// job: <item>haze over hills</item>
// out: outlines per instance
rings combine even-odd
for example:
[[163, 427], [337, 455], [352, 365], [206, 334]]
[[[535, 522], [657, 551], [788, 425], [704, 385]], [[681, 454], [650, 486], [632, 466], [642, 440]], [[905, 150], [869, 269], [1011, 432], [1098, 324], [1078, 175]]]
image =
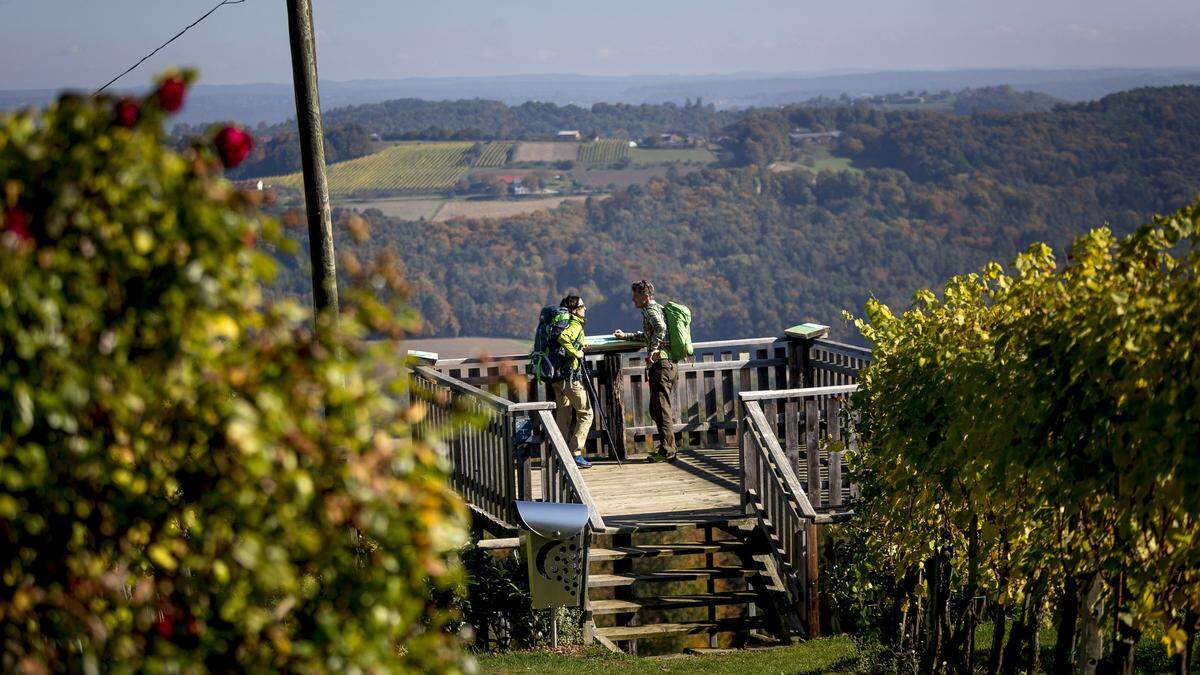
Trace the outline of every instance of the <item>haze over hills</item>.
[[[697, 76], [623, 76], [541, 75], [480, 77], [413, 78], [390, 80], [322, 81], [322, 102], [325, 109], [405, 98], [444, 100], [483, 98], [514, 104], [533, 100], [563, 104], [683, 102], [697, 97], [722, 109], [795, 103], [818, 97], [859, 96], [922, 90], [934, 91], [1004, 85], [1023, 90], [1044, 93], [1068, 101], [1082, 101], [1141, 86], [1164, 86], [1174, 84], [1200, 84], [1200, 67], [1173, 68], [983, 69], [786, 73], [749, 73]], [[293, 90], [289, 83], [232, 85], [200, 85], [195, 88], [185, 109], [177, 118], [180, 123], [193, 124], [232, 119], [248, 125], [279, 123], [294, 116]], [[0, 90], [0, 110], [47, 103], [58, 94], [55, 90]]]

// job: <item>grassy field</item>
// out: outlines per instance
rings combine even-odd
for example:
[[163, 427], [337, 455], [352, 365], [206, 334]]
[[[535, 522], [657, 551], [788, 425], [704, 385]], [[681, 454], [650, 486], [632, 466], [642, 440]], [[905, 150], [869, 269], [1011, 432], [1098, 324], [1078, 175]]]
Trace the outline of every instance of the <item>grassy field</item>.
[[802, 149], [803, 155], [798, 161], [772, 163], [769, 167], [770, 171], [778, 172], [803, 169], [816, 173], [825, 170], [836, 171], [860, 171], [849, 159], [832, 155], [827, 148], [820, 146], [810, 146]]
[[497, 655], [480, 655], [479, 660], [482, 673], [525, 673], [582, 675], [607, 673], [656, 674], [754, 675], [772, 673], [821, 673], [848, 672], [857, 660], [856, 646], [849, 637], [841, 636], [814, 640], [784, 648], [747, 650], [718, 654], [645, 658], [613, 654], [597, 649], [568, 654], [545, 652], [521, 652]]
[[603, 139], [581, 145], [579, 152], [579, 161], [589, 166], [609, 166], [630, 156], [628, 141], [617, 139]]
[[584, 201], [587, 196], [566, 196], [534, 199], [522, 199], [505, 201], [499, 200], [450, 200], [438, 212], [434, 220], [441, 222], [457, 218], [501, 218], [555, 208], [566, 201]]
[[[404, 193], [418, 193], [445, 190], [453, 186], [468, 168], [464, 160], [466, 152], [474, 145], [470, 142], [419, 142], [398, 144], [374, 154], [329, 166], [328, 181], [330, 193], [334, 195], [347, 195], [369, 191]], [[303, 185], [299, 173], [281, 177], [265, 179], [269, 184], [298, 189]]]
[[357, 200], [336, 200], [334, 206], [354, 209], [360, 211], [371, 209], [376, 209], [389, 217], [407, 220], [417, 220], [423, 218], [427, 220], [432, 220], [447, 200], [438, 198], [425, 198], [400, 197], [396, 198]]
[[650, 149], [636, 148], [629, 151], [632, 162], [635, 166], [647, 166], [676, 163], [694, 163], [707, 164], [717, 161], [716, 156], [710, 151], [704, 148], [670, 149]]

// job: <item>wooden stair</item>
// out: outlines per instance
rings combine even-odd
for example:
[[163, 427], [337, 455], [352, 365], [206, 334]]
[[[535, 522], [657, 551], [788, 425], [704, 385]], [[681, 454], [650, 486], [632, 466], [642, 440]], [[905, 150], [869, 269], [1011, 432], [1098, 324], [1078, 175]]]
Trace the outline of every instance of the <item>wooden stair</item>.
[[[770, 630], [775, 623], [763, 610], [772, 606], [761, 596], [766, 585], [763, 565], [755, 559], [745, 532], [724, 521], [708, 523], [686, 524], [594, 534], [589, 556], [588, 599], [585, 616], [585, 635], [611, 648], [638, 654], [640, 641], [655, 640], [645, 647], [658, 652], [697, 646], [691, 635], [709, 635], [706, 647], [743, 644], [755, 631]], [[674, 642], [662, 642], [663, 638], [675, 638]], [[679, 641], [692, 640], [690, 646]]]

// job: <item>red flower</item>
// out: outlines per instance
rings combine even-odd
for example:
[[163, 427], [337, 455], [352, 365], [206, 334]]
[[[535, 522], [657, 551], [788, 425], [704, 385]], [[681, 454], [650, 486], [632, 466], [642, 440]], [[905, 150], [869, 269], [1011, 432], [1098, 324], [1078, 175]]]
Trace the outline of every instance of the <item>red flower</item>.
[[13, 207], [6, 210], [4, 215], [5, 229], [14, 233], [18, 239], [24, 242], [32, 241], [33, 237], [28, 228], [28, 216], [23, 210], [17, 207]]
[[242, 235], [242, 243], [247, 247], [253, 247], [257, 242], [257, 237], [256, 233], [251, 230], [246, 230]]
[[163, 638], [169, 638], [173, 635], [174, 629], [172, 618], [170, 615], [166, 615], [155, 622], [155, 631]]
[[185, 99], [186, 91], [186, 84], [180, 77], [170, 77], [161, 84], [156, 93], [156, 97], [159, 105], [162, 109], [168, 112], [176, 112], [182, 107]]
[[215, 139], [215, 144], [219, 155], [224, 166], [231, 169], [243, 162], [250, 152], [253, 146], [252, 136], [239, 126], [226, 126], [219, 131]]
[[116, 107], [116, 118], [119, 125], [128, 129], [134, 127], [140, 119], [141, 113], [139, 105], [135, 102], [129, 99], [119, 101]]

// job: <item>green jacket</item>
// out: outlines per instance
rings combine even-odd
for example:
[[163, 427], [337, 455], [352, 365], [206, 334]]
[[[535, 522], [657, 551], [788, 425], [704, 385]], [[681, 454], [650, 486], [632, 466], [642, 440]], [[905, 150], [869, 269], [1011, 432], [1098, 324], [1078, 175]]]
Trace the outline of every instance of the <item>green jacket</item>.
[[570, 369], [574, 371], [579, 369], [580, 361], [584, 356], [583, 350], [585, 338], [584, 331], [585, 319], [571, 313], [569, 325], [560, 333], [558, 341], [570, 358]]

